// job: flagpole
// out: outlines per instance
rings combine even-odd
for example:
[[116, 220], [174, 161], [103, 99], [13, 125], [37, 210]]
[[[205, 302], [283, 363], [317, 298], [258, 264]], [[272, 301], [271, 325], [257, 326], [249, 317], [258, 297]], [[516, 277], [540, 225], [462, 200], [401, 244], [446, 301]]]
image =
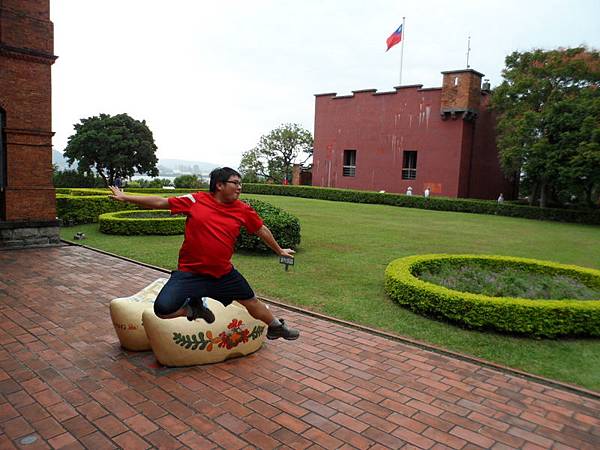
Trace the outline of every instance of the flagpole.
[[402, 26], [402, 31], [401, 52], [400, 67], [399, 84], [401, 87], [402, 83], [402, 77], [403, 59], [403, 55], [405, 38], [406, 34], [405, 33], [405, 17], [403, 17]]
[[467, 57], [466, 62], [466, 66], [468, 70], [470, 68], [469, 63], [470, 50], [471, 50], [470, 46], [470, 42], [471, 38], [469, 34], [468, 39], [468, 46], [466, 55]]

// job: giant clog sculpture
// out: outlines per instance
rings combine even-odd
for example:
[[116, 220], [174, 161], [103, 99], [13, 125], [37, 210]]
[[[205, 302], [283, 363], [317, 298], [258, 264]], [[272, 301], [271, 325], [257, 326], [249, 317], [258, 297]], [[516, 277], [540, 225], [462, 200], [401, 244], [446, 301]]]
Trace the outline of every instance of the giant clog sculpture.
[[144, 310], [142, 315], [145, 331], [156, 358], [164, 366], [186, 366], [219, 362], [234, 357], [248, 355], [260, 349], [266, 337], [267, 328], [265, 324], [249, 315], [246, 309], [237, 302], [225, 307], [218, 301], [207, 298], [208, 306], [213, 312], [216, 318], [215, 323], [207, 324], [202, 318], [191, 322], [184, 317], [166, 320], [158, 318], [151, 309]]
[[128, 350], [137, 351], [145, 351], [151, 349], [146, 333], [142, 324], [142, 314], [145, 309], [152, 311], [154, 302], [158, 294], [167, 281], [167, 278], [160, 278], [155, 281], [137, 293], [129, 297], [113, 299], [110, 303], [110, 315], [118, 337], [122, 347]]

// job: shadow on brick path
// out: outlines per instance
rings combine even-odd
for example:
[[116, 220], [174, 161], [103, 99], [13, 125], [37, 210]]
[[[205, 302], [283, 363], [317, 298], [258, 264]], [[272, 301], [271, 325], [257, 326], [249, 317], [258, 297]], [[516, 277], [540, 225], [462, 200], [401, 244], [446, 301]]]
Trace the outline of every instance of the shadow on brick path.
[[64, 247], [0, 252], [0, 448], [198, 448], [202, 449], [341, 448], [413, 448], [432, 449], [453, 448], [600, 449], [600, 401], [593, 399], [310, 316], [273, 308], [301, 330], [301, 338], [294, 342], [269, 342], [254, 355], [214, 365], [172, 369], [158, 366], [151, 352], [134, 353], [121, 350], [108, 313], [111, 298], [129, 296], [165, 273], [80, 247]]

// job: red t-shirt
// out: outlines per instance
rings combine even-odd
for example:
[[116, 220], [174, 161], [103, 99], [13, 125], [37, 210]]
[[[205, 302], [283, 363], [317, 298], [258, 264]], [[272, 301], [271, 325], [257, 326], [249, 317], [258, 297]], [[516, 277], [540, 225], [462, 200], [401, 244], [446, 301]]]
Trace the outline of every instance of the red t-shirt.
[[197, 193], [168, 198], [171, 214], [183, 214], [187, 216], [184, 241], [179, 253], [178, 270], [188, 272], [205, 274], [218, 278], [230, 272], [232, 268], [231, 260], [236, 240], [239, 235], [241, 226], [245, 227], [248, 233], [254, 234], [262, 227], [263, 221], [249, 205], [239, 200], [229, 203], [218, 203], [210, 193], [202, 192]]

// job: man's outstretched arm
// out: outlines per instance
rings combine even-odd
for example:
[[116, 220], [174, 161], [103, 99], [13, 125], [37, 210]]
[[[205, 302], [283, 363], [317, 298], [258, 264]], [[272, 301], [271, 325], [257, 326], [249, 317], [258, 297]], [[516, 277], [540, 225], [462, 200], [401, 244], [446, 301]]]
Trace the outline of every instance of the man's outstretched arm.
[[113, 194], [109, 197], [122, 202], [131, 203], [135, 204], [144, 208], [153, 209], [169, 209], [168, 199], [163, 197], [155, 196], [138, 196], [126, 194], [118, 188], [114, 186], [109, 187]]
[[293, 257], [295, 251], [291, 249], [282, 249], [277, 242], [270, 231], [264, 224], [255, 234], [269, 247], [278, 255], [281, 256]]

